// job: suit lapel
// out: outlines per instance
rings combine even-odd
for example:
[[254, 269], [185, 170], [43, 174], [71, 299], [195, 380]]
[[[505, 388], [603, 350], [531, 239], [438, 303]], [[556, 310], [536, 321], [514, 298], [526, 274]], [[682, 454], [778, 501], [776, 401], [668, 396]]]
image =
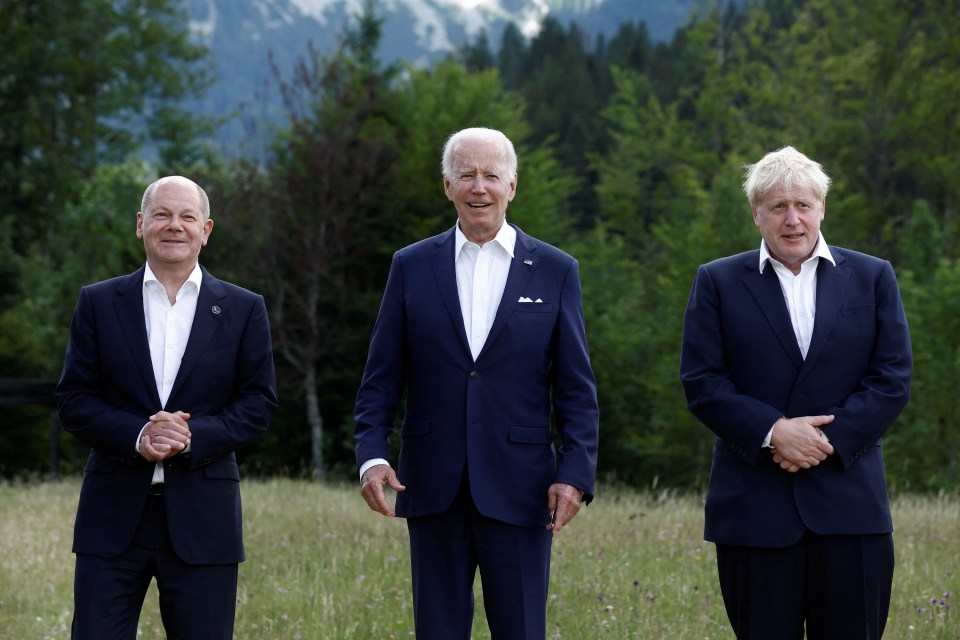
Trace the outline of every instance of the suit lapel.
[[483, 347], [478, 355], [478, 361], [490, 349], [497, 336], [507, 322], [516, 307], [516, 303], [525, 290], [538, 265], [540, 259], [536, 252], [537, 242], [514, 225], [510, 225], [516, 230], [517, 236], [514, 251], [505, 286], [496, 315]]
[[197, 305], [189, 338], [167, 404], [176, 397], [193, 368], [199, 361], [210, 341], [219, 329], [222, 323], [227, 321], [232, 310], [229, 306], [225, 289], [220, 282], [201, 267], [203, 274], [198, 295]]
[[[780, 283], [773, 267], [769, 263], [761, 274], [758, 268], [759, 256], [759, 251], [748, 254], [746, 266], [749, 272], [743, 281], [756, 301], [761, 312], [773, 330], [782, 346], [788, 354], [791, 360], [798, 369], [803, 366], [803, 358], [793, 329]], [[748, 260], [755, 260], [751, 264]]]
[[134, 363], [147, 391], [153, 406], [160, 407], [160, 401], [153, 370], [146, 329], [143, 298], [143, 282], [145, 267], [142, 268], [123, 279], [117, 288], [114, 303], [117, 320], [122, 332], [122, 341], [132, 354]]
[[845, 264], [845, 258], [833, 249], [832, 253], [836, 262], [836, 268], [825, 259], [819, 261], [817, 277], [816, 307], [813, 330], [805, 364], [805, 369], [809, 368], [819, 355], [830, 334], [837, 319], [851, 274]]
[[440, 295], [450, 317], [451, 323], [467, 353], [471, 353], [465, 329], [459, 298], [454, 251], [455, 247], [455, 227], [438, 236], [435, 240], [435, 245], [431, 255], [431, 260]]

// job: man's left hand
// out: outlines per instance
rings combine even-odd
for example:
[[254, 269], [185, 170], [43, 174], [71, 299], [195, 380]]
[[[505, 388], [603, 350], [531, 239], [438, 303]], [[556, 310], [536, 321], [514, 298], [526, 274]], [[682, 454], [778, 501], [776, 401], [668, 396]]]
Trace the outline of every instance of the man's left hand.
[[161, 411], [149, 417], [149, 422], [142, 434], [140, 442], [140, 454], [149, 461], [161, 461], [179, 454], [190, 446], [191, 435], [188, 424], [190, 414], [182, 411], [171, 412]]
[[582, 491], [571, 485], [563, 483], [553, 483], [548, 490], [548, 507], [552, 515], [551, 523], [546, 526], [555, 535], [576, 516], [579, 511], [583, 495]]

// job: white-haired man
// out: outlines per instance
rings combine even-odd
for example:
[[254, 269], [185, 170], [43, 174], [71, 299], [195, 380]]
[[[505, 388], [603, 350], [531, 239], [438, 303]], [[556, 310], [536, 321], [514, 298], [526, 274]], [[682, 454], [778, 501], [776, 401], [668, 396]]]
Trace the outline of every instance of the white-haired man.
[[882, 437], [908, 401], [912, 362], [909, 332], [893, 269], [887, 261], [827, 244], [820, 230], [830, 181], [819, 164], [790, 147], [770, 153], [748, 169], [744, 187], [762, 239], [760, 249], [709, 262], [698, 269], [685, 313], [680, 372], [690, 411], [716, 435], [705, 512], [705, 538], [716, 543], [719, 579], [728, 616], [739, 639], [744, 640], [824, 640], [876, 640], [882, 635], [889, 606], [894, 561], [891, 518], [882, 457]]
[[[506, 221], [506, 211], [517, 190], [517, 158], [510, 140], [498, 130], [464, 129], [449, 138], [443, 152], [443, 186], [457, 213], [457, 224], [443, 233], [404, 248], [394, 255], [356, 404], [356, 457], [361, 476], [361, 494], [373, 511], [407, 518], [410, 539], [415, 628], [419, 639], [469, 640], [472, 628], [474, 575], [480, 569], [486, 615], [493, 639], [544, 639], [551, 540], [593, 495], [598, 434], [598, 413], [595, 384], [586, 344], [577, 261], [565, 253], [531, 237]], [[394, 417], [401, 401], [405, 408], [397, 473], [387, 463]], [[398, 491], [395, 513], [384, 497], [384, 485]], [[560, 442], [559, 452], [554, 450], [552, 422]]]

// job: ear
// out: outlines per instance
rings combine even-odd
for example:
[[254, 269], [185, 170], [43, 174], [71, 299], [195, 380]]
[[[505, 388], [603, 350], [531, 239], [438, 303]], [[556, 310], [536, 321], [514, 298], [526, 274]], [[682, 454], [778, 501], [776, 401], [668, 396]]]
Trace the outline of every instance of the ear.
[[138, 212], [136, 218], [136, 234], [139, 239], [143, 239], [143, 216], [142, 212]]
[[446, 177], [443, 177], [444, 192], [448, 200], [453, 200], [452, 191], [452, 183], [450, 179]]
[[516, 189], [518, 181], [518, 174], [515, 174], [510, 184], [510, 190], [508, 196], [508, 202], [511, 202], [514, 198], [516, 193]]
[[202, 246], [206, 246], [209, 237], [211, 232], [214, 225], [214, 221], [212, 219], [208, 218], [203, 226], [203, 234], [201, 242]]
[[751, 209], [755, 226], [759, 227], [759, 217], [756, 206], [751, 206]]

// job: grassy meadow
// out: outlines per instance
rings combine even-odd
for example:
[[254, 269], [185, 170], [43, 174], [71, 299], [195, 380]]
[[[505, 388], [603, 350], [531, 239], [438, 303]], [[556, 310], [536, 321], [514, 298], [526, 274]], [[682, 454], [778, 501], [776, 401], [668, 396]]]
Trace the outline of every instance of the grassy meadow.
[[[294, 480], [244, 481], [245, 537], [248, 560], [240, 566], [236, 639], [330, 639], [393, 640], [413, 637], [406, 527], [403, 520], [385, 518], [368, 510], [354, 486], [321, 486]], [[732, 640], [717, 585], [714, 547], [702, 541], [702, 503], [700, 498], [599, 488], [597, 500], [554, 540], [547, 637], [568, 639], [623, 638], [646, 640]], [[79, 479], [55, 482], [0, 485], [0, 640], [68, 639], [72, 608], [73, 557], [70, 550]], [[931, 640], [960, 638], [960, 621], [953, 609], [960, 592], [960, 499], [900, 497], [894, 501], [897, 560], [892, 607], [885, 638]], [[141, 618], [139, 639], [163, 639], [155, 588], [150, 588]], [[488, 638], [478, 580], [474, 639]]]

